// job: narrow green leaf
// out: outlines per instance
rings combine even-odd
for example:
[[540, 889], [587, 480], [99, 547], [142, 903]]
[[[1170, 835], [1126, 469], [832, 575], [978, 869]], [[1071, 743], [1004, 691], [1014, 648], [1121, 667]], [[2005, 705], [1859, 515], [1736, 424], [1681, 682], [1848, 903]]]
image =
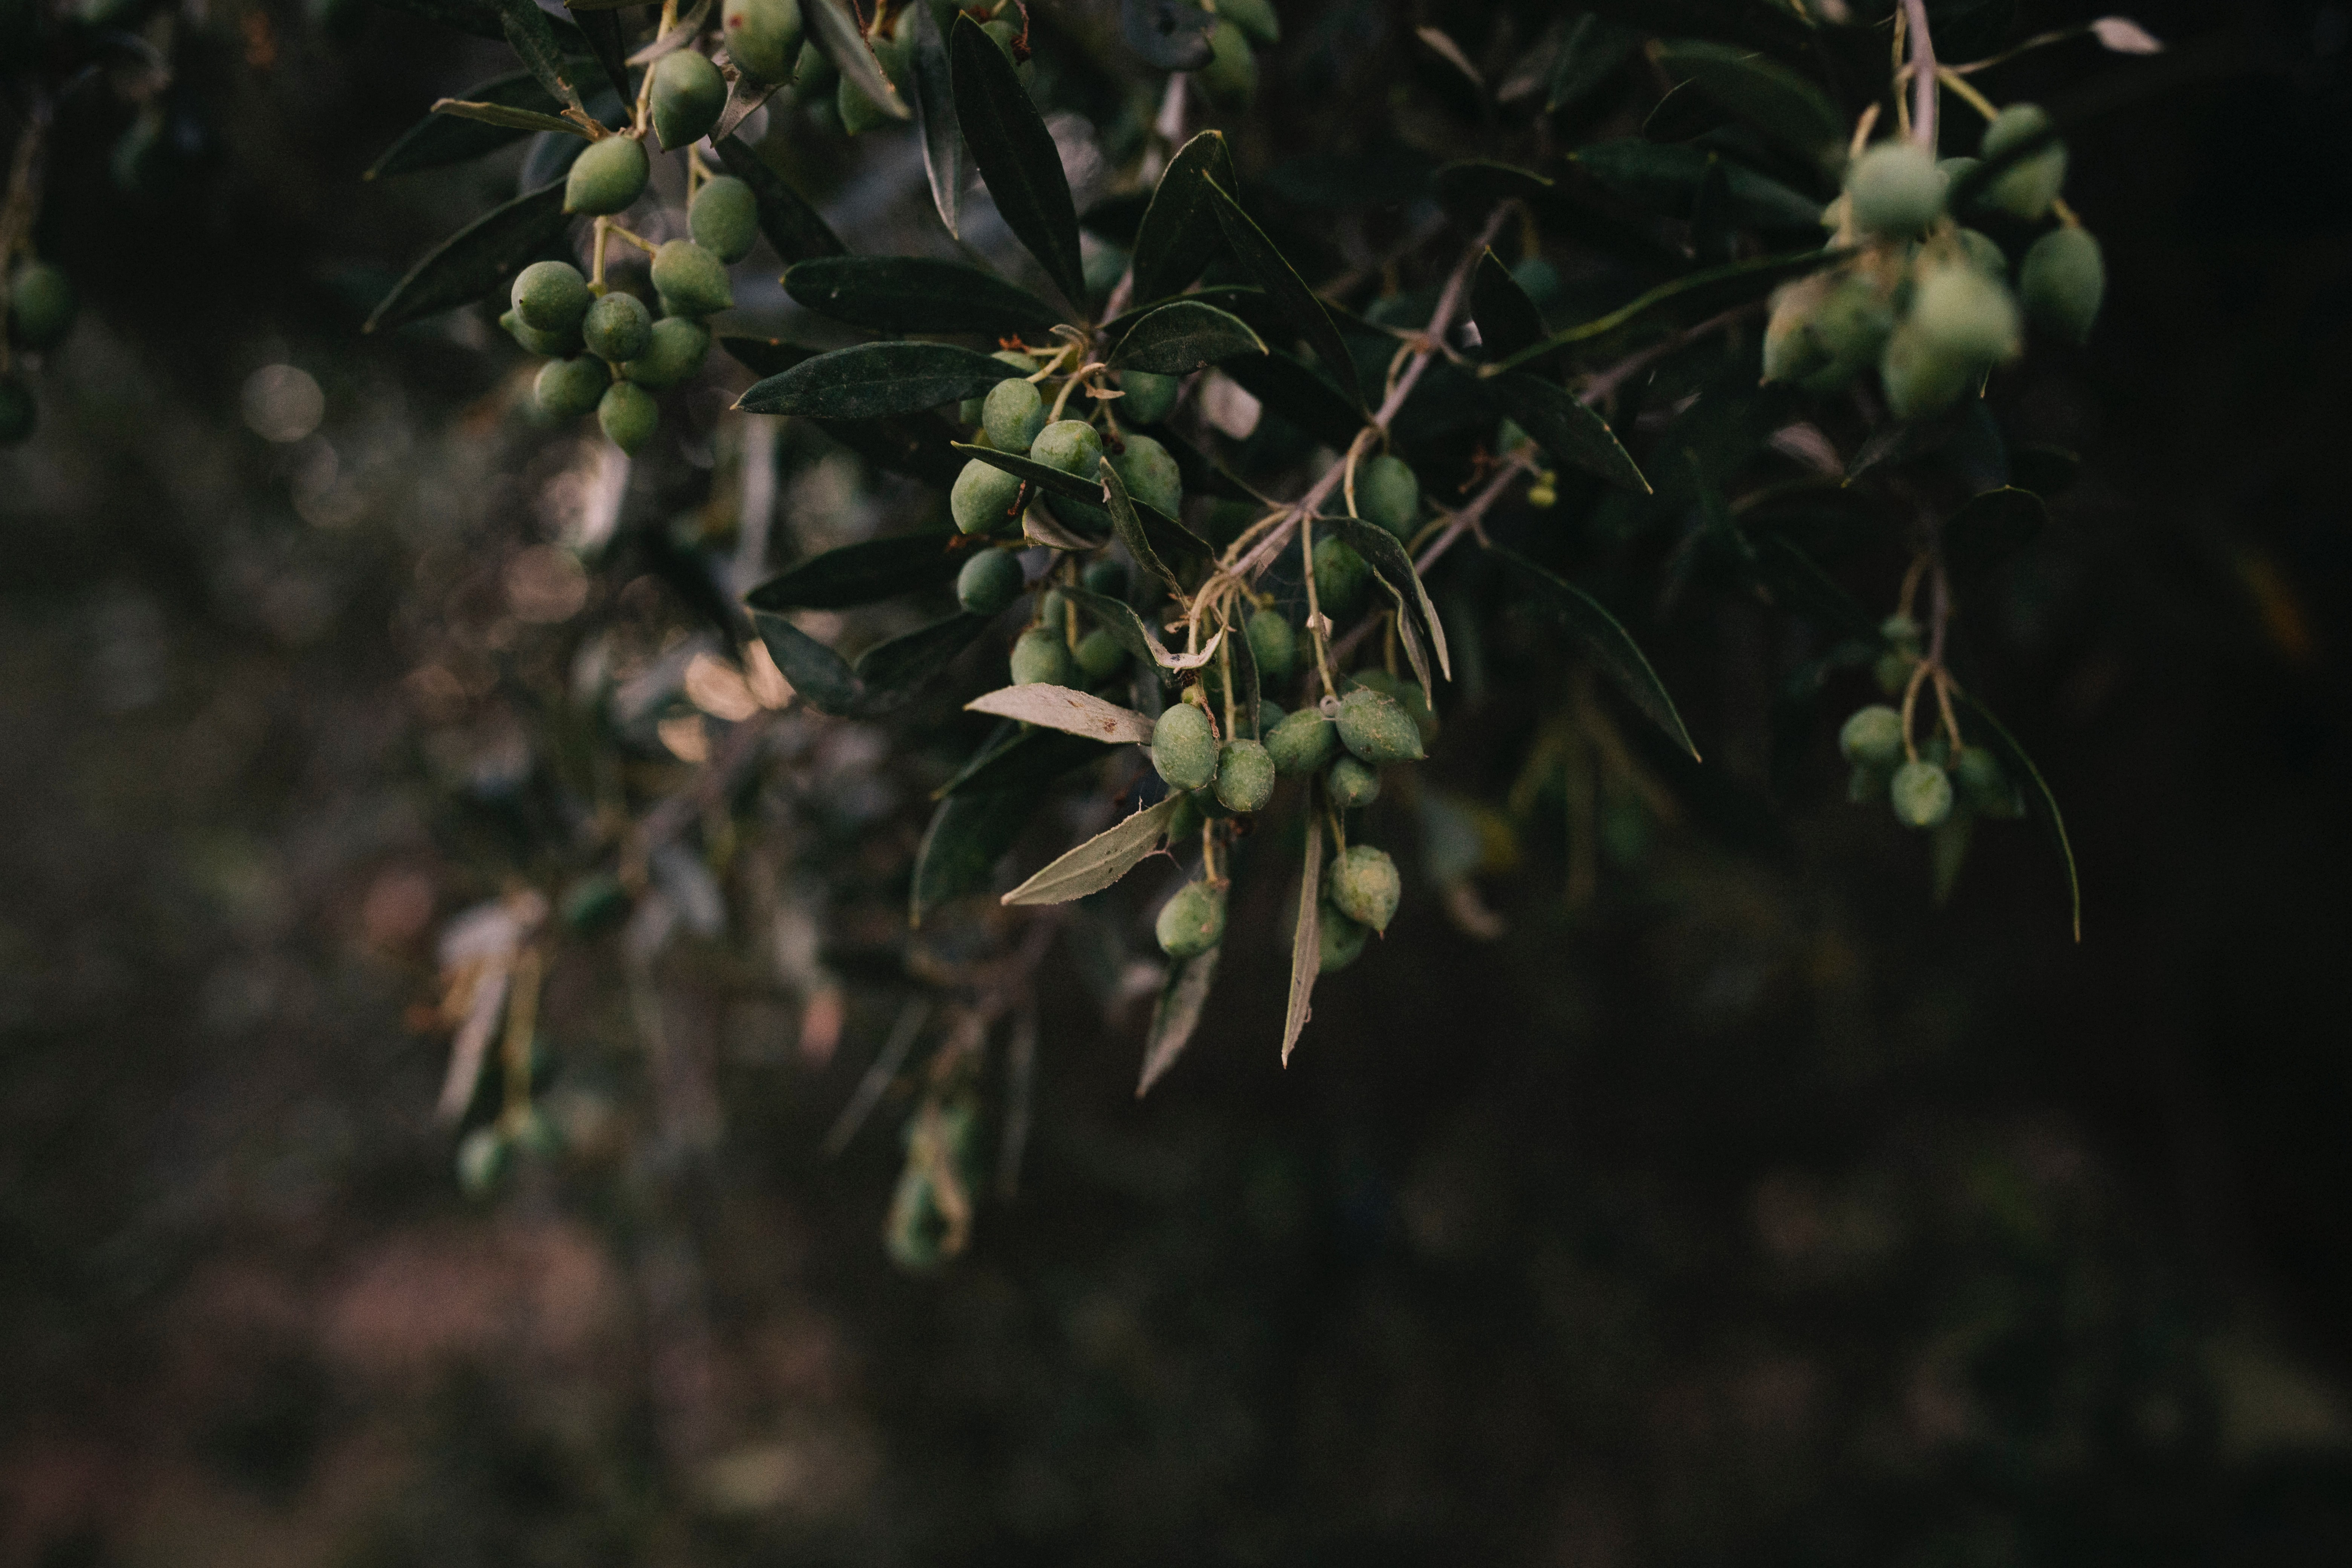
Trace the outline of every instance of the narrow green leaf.
[[828, 647], [802, 632], [781, 615], [754, 609], [752, 616], [754, 627], [780, 671], [800, 697], [820, 711], [839, 718], [854, 714], [859, 695], [858, 684], [849, 667]]
[[1548, 85], [1546, 110], [1554, 113], [1580, 103], [1616, 72], [1639, 45], [1640, 34], [1589, 13], [1577, 16], [1555, 61]]
[[814, 258], [845, 254], [846, 248], [810, 205], [740, 138], [728, 135], [712, 143], [729, 173], [744, 181], [754, 191], [761, 231], [787, 264]]
[[1325, 306], [1234, 198], [1215, 180], [1203, 175], [1212, 197], [1211, 205], [1229, 247], [1313, 349], [1323, 373], [1341, 383], [1340, 391], [1360, 414], [1361, 397], [1349, 352]]
[[1560, 465], [1586, 470], [1620, 488], [1641, 494], [1650, 494], [1652, 487], [1603, 419], [1596, 413], [1553, 383], [1525, 373], [1514, 372], [1494, 378], [1489, 384], [1496, 404]]
[[1472, 277], [1470, 302], [1473, 319], [1478, 330], [1483, 353], [1491, 359], [1503, 359], [1533, 346], [1546, 336], [1546, 326], [1539, 309], [1489, 247], [1482, 256]]
[[1345, 516], [1318, 517], [1317, 527], [1337, 530], [1395, 592], [1409, 586], [1412, 599], [1428, 631], [1444, 673], [1451, 679], [1450, 660], [1446, 637], [1433, 604], [1402, 543], [1381, 527]]
[[856, 717], [878, 718], [903, 707], [993, 623], [993, 616], [960, 613], [946, 619], [886, 641], [866, 650], [853, 668], [859, 687]]
[[2032, 542], [2047, 524], [2047, 509], [2041, 497], [2024, 488], [2006, 487], [1980, 492], [1963, 504], [1942, 526], [1944, 551], [1955, 568], [1968, 569], [1990, 564]]
[[2082, 939], [2082, 895], [2077, 867], [2062, 814], [2051, 788], [2035, 763], [1990, 710], [1965, 691], [1955, 690], [1955, 696], [1980, 720], [1996, 739], [2008, 762], [2026, 774], [2046, 814], [2063, 864], [2070, 894], [2073, 934], [2078, 943]]
[[504, 36], [526, 67], [552, 97], [585, 114], [585, 107], [573, 79], [574, 72], [558, 42], [548, 15], [530, 0], [492, 0], [500, 16]]
[[719, 120], [708, 134], [715, 145], [733, 137], [741, 125], [779, 90], [782, 84], [759, 82], [739, 73], [730, 84], [728, 98]]
[[1234, 703], [1234, 722], [1230, 738], [1260, 736], [1260, 706], [1263, 696], [1261, 679], [1254, 654], [1244, 632], [1245, 617], [1232, 623], [1230, 633], [1220, 646], [1219, 668], [1223, 671], [1228, 664]]
[[590, 130], [577, 121], [555, 115], [489, 102], [442, 98], [430, 106], [433, 114], [459, 118], [488, 125], [530, 133], [555, 132], [592, 140]]
[[955, 110], [950, 63], [936, 17], [927, 4], [911, 11], [911, 47], [908, 62], [913, 90], [913, 107], [923, 150], [927, 181], [937, 210], [949, 235], [959, 237], [961, 196], [968, 169], [965, 146]]
[[1107, 459], [1099, 465], [1105, 482], [1105, 510], [1111, 511], [1115, 532], [1119, 527], [1111, 498], [1115, 493], [1131, 510], [1138, 531], [1162, 563], [1213, 557], [1216, 552], [1206, 538], [1179, 519], [1131, 496]]
[[822, 552], [751, 589], [745, 601], [753, 609], [772, 611], [803, 608], [835, 609], [861, 605], [948, 581], [956, 575], [970, 554], [953, 549], [949, 535], [916, 534], [863, 541]]
[[1031, 790], [956, 794], [940, 803], [918, 851], [910, 893], [910, 923], [919, 927], [927, 914], [952, 900], [984, 890], [998, 863], [1011, 847], [1041, 799]]
[[505, 287], [518, 269], [562, 236], [569, 221], [562, 210], [563, 183], [560, 181], [512, 199], [483, 216], [423, 258], [374, 310], [362, 330], [369, 331], [390, 329], [478, 300]]
[[947, 784], [934, 794], [942, 798], [951, 795], [1019, 789], [1034, 793], [1076, 768], [1100, 761], [1114, 748], [1087, 738], [1045, 729], [1024, 730], [1009, 722]]
[[[833, 256], [797, 262], [784, 275], [785, 290], [795, 301], [834, 319], [877, 331], [910, 333], [969, 333], [990, 337], [1045, 334], [1061, 320], [1057, 311], [1026, 289], [963, 263], [918, 258]], [[1000, 375], [1013, 374], [1000, 365]]]
[[1311, 994], [1320, 971], [1319, 886], [1323, 858], [1323, 813], [1310, 808], [1307, 815], [1307, 832], [1298, 905], [1294, 929], [1293, 950], [1280, 1060], [1286, 1067], [1311, 1015]]
[[807, 37], [835, 68], [890, 118], [903, 121], [910, 118], [911, 110], [882, 69], [860, 27], [856, 15], [845, 0], [800, 0]]
[[628, 41], [635, 29], [614, 14], [614, 8], [593, 5], [587, 0], [576, 5], [567, 0], [567, 8], [573, 13], [572, 20], [588, 45], [590, 54], [609, 89], [624, 105], [635, 99], [627, 65]]
[[1222, 310], [1190, 300], [1177, 300], [1146, 315], [1118, 341], [1108, 362], [1115, 369], [1127, 369], [1180, 376], [1234, 357], [1265, 354], [1266, 345], [1246, 324]]
[[1336, 449], [1346, 449], [1366, 419], [1361, 408], [1316, 371], [1286, 352], [1271, 350], [1264, 355], [1237, 359], [1222, 367], [1221, 372], [1261, 401], [1266, 409], [1291, 422], [1315, 439]]
[[1688, 142], [1727, 124], [1727, 116], [1720, 106], [1691, 82], [1685, 81], [1673, 85], [1645, 117], [1641, 126], [1641, 138], [1655, 144]]
[[1703, 317], [1765, 295], [1786, 280], [1830, 267], [1853, 254], [1852, 248], [1825, 248], [1742, 259], [1696, 271], [1648, 289], [1625, 305], [1592, 320], [1563, 330], [1506, 357], [1486, 374], [1538, 364], [1566, 348], [1595, 341], [1669, 307], [1686, 317]]
[[952, 449], [962, 458], [983, 462], [1024, 480], [1044, 492], [1098, 507], [1104, 504], [1103, 487], [1097, 480], [1067, 472], [1025, 457], [972, 444], [957, 442]]
[[[521, 133], [498, 126], [436, 114], [431, 114], [407, 130], [378, 158], [362, 177], [372, 180], [452, 165], [481, 157], [518, 140]], [[529, 72], [514, 72], [478, 84], [459, 95], [463, 100], [551, 114], [561, 106]]]
[[[1692, 145], [1653, 143], [1637, 137], [1591, 144], [1571, 154], [1571, 159], [1598, 183], [1627, 201], [1677, 219], [1686, 216], [1708, 165], [1707, 151]], [[1725, 164], [1728, 213], [1741, 224], [1765, 229], [1817, 229], [1822, 203], [1742, 164]]]
[[1222, 946], [1173, 964], [1156, 1005], [1147, 1035], [1145, 1054], [1137, 1091], [1139, 1100], [1172, 1067], [1195, 1033], [1213, 984], [1222, 951]]
[[1182, 589], [1178, 577], [1161, 559], [1146, 532], [1125, 486], [1107, 456], [1098, 465], [1113, 529], [1139, 566], [1166, 582], [1172, 589]]
[[1132, 245], [1133, 295], [1138, 301], [1151, 302], [1180, 293], [1199, 276], [1215, 256], [1223, 231], [1214, 217], [1210, 181], [1228, 189], [1238, 189], [1228, 146], [1221, 132], [1206, 131], [1196, 135], [1180, 150], [1158, 181]]
[[1004, 376], [1005, 365], [987, 355], [950, 345], [912, 342], [885, 342], [856, 345], [811, 358], [758, 384], [745, 393], [737, 406], [748, 412], [848, 419], [910, 414], [984, 394]]
[[1158, 803], [1135, 813], [1118, 825], [1065, 853], [1000, 900], [1003, 905], [1047, 905], [1069, 901], [1109, 888], [1158, 848], [1182, 799], [1173, 793]]
[[1536, 584], [1542, 605], [1580, 638], [1603, 675], [1640, 710], [1696, 761], [1699, 755], [1673, 702], [1645, 656], [1613, 616], [1592, 596], [1509, 548], [1493, 544], [1487, 552], [1521, 571]]
[[1221, 634], [1213, 637], [1196, 653], [1172, 654], [1134, 609], [1119, 599], [1078, 588], [1064, 589], [1069, 597], [1094, 616], [1134, 657], [1165, 672], [1201, 668], [1215, 658]]
[[[1215, 307], [1236, 316], [1254, 306], [1263, 313], [1268, 300], [1264, 290], [1254, 285], [1209, 285], [1179, 297], [1186, 300]], [[1167, 300], [1160, 300], [1131, 309], [1104, 323], [1100, 330], [1107, 338], [1116, 342], [1144, 318], [1165, 307]]]
[[1002, 688], [965, 704], [967, 710], [1077, 735], [1108, 744], [1149, 744], [1153, 731], [1153, 719], [1076, 689], [1040, 682]]
[[1076, 211], [1055, 142], [1007, 57], [967, 13], [953, 24], [949, 47], [954, 100], [961, 129], [982, 179], [1005, 222], [1074, 307], [1085, 310], [1087, 302]]
[[1828, 97], [1811, 82], [1780, 63], [1744, 49], [1706, 40], [1678, 40], [1664, 43], [1656, 52], [1657, 62], [1672, 78], [1690, 83], [1720, 108], [1788, 150], [1813, 161], [1835, 153], [1847, 138], [1844, 121]]

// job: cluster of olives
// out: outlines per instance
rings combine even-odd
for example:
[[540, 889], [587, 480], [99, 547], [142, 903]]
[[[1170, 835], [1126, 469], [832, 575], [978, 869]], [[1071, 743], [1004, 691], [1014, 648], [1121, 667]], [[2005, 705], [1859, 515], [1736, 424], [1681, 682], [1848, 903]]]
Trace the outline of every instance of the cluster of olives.
[[[19, 262], [6, 276], [5, 330], [9, 346], [40, 353], [59, 345], [71, 330], [78, 310], [77, 294], [69, 279], [57, 267], [33, 258]], [[37, 409], [31, 389], [20, 374], [8, 366], [6, 355], [0, 355], [0, 447], [17, 445], [30, 438], [37, 424]]]
[[[968, 400], [960, 410], [965, 423], [977, 426], [975, 444], [1028, 458], [1051, 468], [1092, 480], [1106, 453], [1103, 437], [1088, 420], [1054, 417], [1034, 379], [1040, 368], [1034, 357], [1018, 350], [1003, 350], [993, 356], [1021, 374], [1000, 382], [982, 397]], [[950, 488], [950, 509], [958, 528], [966, 534], [1019, 533], [1023, 480], [982, 459], [969, 460]], [[1173, 516], [1183, 497], [1176, 461], [1159, 440], [1130, 431], [1116, 438], [1108, 459], [1131, 498]], [[1165, 415], [1178, 391], [1173, 378], [1128, 371], [1121, 375], [1120, 410], [1132, 421], [1147, 424]]]
[[1980, 745], [1964, 744], [1956, 751], [1940, 732], [1909, 755], [1900, 710], [1886, 704], [1872, 704], [1854, 712], [1840, 730], [1840, 751], [1851, 765], [1848, 798], [1855, 804], [1888, 804], [1899, 823], [1915, 829], [1936, 828], [1951, 819], [1957, 811], [1999, 819], [2021, 816], [2022, 800], [1994, 753]]
[[[1034, 622], [1014, 643], [1009, 660], [1012, 685], [1042, 684], [1097, 690], [1127, 672], [1128, 651], [1107, 628], [1092, 624], [1089, 616], [1058, 588], [1045, 587], [1038, 595]], [[967, 561], [957, 580], [957, 596], [963, 608], [974, 614], [995, 615], [1009, 605], [1025, 590], [1020, 559], [1009, 549], [989, 548]], [[1125, 595], [1126, 571], [1116, 562], [1105, 560], [1087, 564], [1080, 579], [1087, 590], [1118, 599]]]
[[[1937, 413], [1980, 384], [1987, 372], [2021, 353], [2022, 319], [2072, 343], [2086, 340], [2105, 294], [2104, 261], [2098, 242], [2058, 202], [2068, 160], [2064, 143], [2052, 140], [2005, 167], [1977, 192], [1979, 204], [2025, 224], [2041, 223], [2057, 210], [2060, 221], [2031, 244], [2013, 279], [2002, 247], [1980, 230], [1961, 226], [1947, 209], [1949, 192], [1980, 160], [1935, 157], [1911, 142], [1884, 141], [1852, 160], [1843, 195], [1825, 215], [1843, 242], [1860, 240], [1860, 251], [1840, 267], [1793, 280], [1774, 293], [1764, 346], [1764, 379], [1826, 392], [1844, 386], [1867, 368], [1877, 368], [1891, 411], [1903, 419]], [[2016, 104], [1999, 111], [1985, 130], [1981, 158], [1994, 160], [2047, 135], [2049, 116], [2035, 104]]]

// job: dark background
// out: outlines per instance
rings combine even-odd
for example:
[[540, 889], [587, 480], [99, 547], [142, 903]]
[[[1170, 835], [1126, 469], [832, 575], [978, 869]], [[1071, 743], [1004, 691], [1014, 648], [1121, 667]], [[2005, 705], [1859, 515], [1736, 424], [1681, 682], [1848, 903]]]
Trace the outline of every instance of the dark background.
[[[436, 995], [427, 925], [500, 889], [479, 814], [450, 803], [497, 745], [418, 684], [536, 528], [532, 497], [568, 452], [513, 409], [522, 362], [473, 322], [364, 341], [362, 310], [423, 247], [501, 195], [512, 163], [363, 185], [356, 174], [432, 96], [499, 68], [499, 54], [383, 11], [345, 42], [275, 11], [270, 60], [219, 16], [184, 45], [173, 179], [133, 200], [104, 171], [119, 109], [68, 121], [43, 245], [83, 282], [86, 317], [43, 381], [44, 435], [0, 461], [0, 1556], [32, 1564], [1207, 1562], [1976, 1564], [2343, 1562], [2352, 1550], [2352, 1078], [2347, 1039], [2346, 354], [2352, 352], [2352, 14], [2338, 5], [2134, 9], [2174, 49], [2137, 66], [2071, 44], [1992, 79], [2055, 105], [2149, 71], [2074, 135], [2069, 195], [2106, 245], [2112, 289], [2091, 348], [2042, 351], [1998, 388], [2004, 419], [2085, 459], [2044, 539], [1962, 600], [1979, 682], [2066, 805], [2084, 888], [2084, 940], [2069, 942], [2062, 873], [2037, 826], [1989, 826], [1950, 905], [1931, 908], [1921, 842], [1842, 802], [1825, 717], [1776, 801], [1785, 844], [1732, 848], [1686, 810], [1570, 911], [1554, 856], [1483, 884], [1508, 932], [1481, 944], [1413, 900], [1374, 957], [1324, 988], [1295, 1065], [1276, 1068], [1278, 887], [1245, 889], [1211, 1020], [1162, 1088], [1132, 1099], [1140, 1011], [1105, 1019], [1077, 985], [1047, 984], [1034, 1133], [1017, 1202], [985, 1205], [972, 1251], [931, 1279], [894, 1272], [877, 1240], [898, 1152], [882, 1121], [831, 1163], [816, 1149], [893, 1016], [861, 991], [829, 1065], [781, 1047], [794, 1016], [711, 940], [674, 948], [657, 979], [673, 1036], [723, 1112], [723, 1131], [683, 1137], [677, 1106], [628, 1077], [626, 1008], [595, 997], [609, 949], [560, 960], [549, 1006], [635, 1152], [521, 1173], [492, 1204], [463, 1198], [430, 1110], [446, 1045], [408, 1016]], [[1647, 638], [1712, 764], [1762, 789], [1763, 678], [1791, 634], [1697, 604]], [[256, 366], [291, 360], [319, 375], [358, 521], [314, 527], [289, 502], [289, 457], [244, 428], [237, 390]], [[855, 243], [918, 220], [905, 160], [835, 144], [793, 156]], [[1286, 66], [1350, 37], [1436, 95], [1412, 47], [1405, 6], [1286, 11]], [[1499, 796], [1528, 718], [1509, 691], [1447, 713], [1454, 788]], [[883, 950], [855, 917], [898, 898], [904, 812], [841, 853], [840, 951]], [[1285, 95], [1270, 66], [1265, 124], [1379, 113]], [[2027, 5], [2025, 32], [2075, 17]]]

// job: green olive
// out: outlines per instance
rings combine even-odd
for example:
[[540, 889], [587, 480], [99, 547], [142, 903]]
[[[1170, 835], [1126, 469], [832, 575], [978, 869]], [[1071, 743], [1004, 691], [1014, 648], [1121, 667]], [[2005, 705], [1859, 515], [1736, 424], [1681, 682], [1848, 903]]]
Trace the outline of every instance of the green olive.
[[779, 83], [791, 79], [801, 55], [803, 21], [798, 0], [726, 0], [721, 9], [721, 29], [730, 59], [744, 75], [760, 83]]
[[1022, 594], [1024, 584], [1023, 567], [1015, 555], [1006, 551], [986, 548], [967, 561], [957, 575], [956, 591], [959, 603], [967, 613], [993, 616], [1009, 606]]
[[958, 528], [966, 534], [986, 534], [1005, 527], [1012, 519], [1012, 510], [1019, 496], [1022, 483], [1016, 477], [977, 459], [968, 461], [950, 489], [950, 510]]
[[1148, 436], [1129, 433], [1124, 438], [1124, 450], [1112, 456], [1110, 461], [1131, 498], [1172, 517], [1180, 510], [1182, 494], [1181, 475], [1175, 461], [1161, 443]]
[[1227, 742], [1220, 751], [1214, 789], [1218, 801], [1237, 814], [1249, 814], [1261, 809], [1271, 796], [1276, 784], [1276, 769], [1266, 747], [1255, 740], [1239, 739]]
[[534, 395], [538, 407], [553, 418], [576, 418], [596, 411], [613, 379], [604, 362], [584, 355], [575, 358], [549, 360], [540, 370], [534, 383]]
[[621, 368], [626, 378], [654, 390], [666, 390], [688, 381], [704, 363], [711, 341], [710, 332], [700, 322], [672, 315], [652, 322], [648, 345], [637, 357], [625, 363]]
[[1183, 960], [1195, 957], [1216, 947], [1223, 935], [1226, 913], [1224, 891], [1202, 880], [1184, 885], [1162, 908], [1155, 921], [1155, 934], [1164, 952], [1171, 959]]
[[734, 303], [725, 264], [712, 252], [689, 239], [672, 239], [659, 246], [651, 265], [651, 279], [667, 314], [698, 319], [730, 309]]
[[582, 323], [583, 339], [589, 351], [609, 363], [622, 363], [645, 354], [651, 342], [653, 317], [643, 302], [632, 295], [616, 291], [604, 294], [592, 304]]
[[678, 48], [659, 58], [652, 67], [651, 117], [656, 136], [665, 151], [672, 151], [700, 140], [713, 129], [725, 108], [729, 90], [724, 77], [711, 60], [693, 48]]
[[720, 175], [706, 180], [694, 195], [688, 207], [688, 232], [693, 240], [728, 265], [740, 261], [751, 252], [759, 236], [757, 198], [750, 184], [732, 176]]
[[1163, 710], [1155, 724], [1151, 743], [1153, 763], [1160, 777], [1172, 787], [1190, 790], [1207, 787], [1216, 776], [1219, 752], [1208, 715], [1200, 708], [1188, 703], [1177, 703]]
[[607, 437], [625, 453], [633, 455], [651, 438], [658, 424], [658, 408], [651, 394], [633, 382], [622, 381], [613, 383], [603, 395], [597, 407], [598, 423]]
[[591, 142], [572, 163], [567, 179], [563, 209], [566, 213], [602, 216], [620, 213], [634, 204], [646, 189], [650, 171], [649, 158], [641, 142], [629, 135], [609, 135]]
[[1392, 859], [1384, 851], [1368, 845], [1356, 844], [1336, 858], [1329, 869], [1331, 901], [1342, 913], [1376, 931], [1383, 931], [1394, 914], [1401, 898], [1401, 878]]

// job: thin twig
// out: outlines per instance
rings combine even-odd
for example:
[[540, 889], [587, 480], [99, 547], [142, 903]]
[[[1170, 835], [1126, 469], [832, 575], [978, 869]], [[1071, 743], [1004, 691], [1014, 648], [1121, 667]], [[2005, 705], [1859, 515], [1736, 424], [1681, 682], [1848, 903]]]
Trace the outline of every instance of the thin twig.
[[1913, 110], [1910, 132], [1914, 143], [1932, 155], [1937, 148], [1937, 77], [1926, 0], [1904, 0], [1910, 52], [1909, 68], [1913, 76]]

